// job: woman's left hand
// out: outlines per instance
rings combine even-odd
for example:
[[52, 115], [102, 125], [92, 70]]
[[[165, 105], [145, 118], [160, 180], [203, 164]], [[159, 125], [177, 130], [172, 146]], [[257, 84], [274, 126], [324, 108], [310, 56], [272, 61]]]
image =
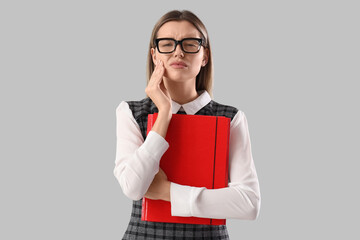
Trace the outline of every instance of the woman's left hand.
[[160, 168], [158, 173], [155, 176], [145, 195], [146, 198], [157, 200], [161, 200], [170, 201], [170, 186], [171, 182], [169, 181], [168, 180], [166, 175], [164, 171]]

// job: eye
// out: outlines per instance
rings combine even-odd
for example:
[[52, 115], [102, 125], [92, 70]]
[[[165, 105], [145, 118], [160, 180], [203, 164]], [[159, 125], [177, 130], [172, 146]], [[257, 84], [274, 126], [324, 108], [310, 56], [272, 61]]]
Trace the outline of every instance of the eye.
[[174, 45], [170, 43], [163, 43], [165, 44], [160, 45], [166, 47]]
[[171, 40], [163, 40], [159, 41], [159, 46], [162, 47], [170, 47], [174, 45], [174, 42]]
[[190, 47], [197, 47], [197, 44], [193, 43], [186, 43], [185, 46]]

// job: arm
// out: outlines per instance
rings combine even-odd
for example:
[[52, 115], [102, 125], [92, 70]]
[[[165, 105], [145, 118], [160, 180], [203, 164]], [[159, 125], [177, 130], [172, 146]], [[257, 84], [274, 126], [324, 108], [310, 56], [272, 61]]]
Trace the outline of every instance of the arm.
[[156, 61], [156, 66], [145, 91], [157, 107], [159, 111], [158, 116], [151, 131], [149, 133], [144, 141], [139, 127], [136, 121], [133, 117], [131, 110], [126, 102], [122, 102], [116, 110], [117, 118], [117, 145], [114, 175], [118, 180], [125, 195], [134, 200], [139, 200], [144, 196], [153, 180], [155, 175], [159, 170], [159, 162], [161, 157], [165, 152], [169, 146], [165, 139], [167, 131], [172, 115], [171, 106], [171, 97], [163, 82], [163, 76], [165, 69], [162, 61]]
[[169, 146], [164, 138], [154, 131], [150, 131], [145, 141], [142, 136], [141, 131], [126, 102], [121, 102], [116, 110], [116, 133], [117, 139], [116, 152], [115, 167], [113, 172], [121, 187], [125, 195], [131, 199], [138, 200], [143, 197], [150, 185], [155, 175], [159, 170], [159, 162], [161, 157], [165, 152]]
[[190, 216], [212, 218], [232, 218], [252, 220], [256, 219], [258, 215], [260, 207], [260, 193], [257, 175], [252, 156], [250, 140], [247, 121], [243, 112], [239, 111], [233, 119], [230, 126], [229, 167], [230, 180], [229, 187], [218, 189], [210, 189], [180, 185], [172, 182], [170, 187], [171, 201], [171, 211], [173, 216]]

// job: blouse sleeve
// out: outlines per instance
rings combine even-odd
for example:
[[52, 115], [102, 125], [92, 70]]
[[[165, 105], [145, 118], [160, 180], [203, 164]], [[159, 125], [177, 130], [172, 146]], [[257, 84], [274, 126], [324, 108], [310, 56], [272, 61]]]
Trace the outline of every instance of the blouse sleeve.
[[244, 113], [239, 110], [231, 122], [230, 127], [229, 165], [229, 173], [230, 181], [228, 187], [219, 189], [210, 189], [181, 185], [172, 182], [170, 190], [171, 204], [171, 214], [174, 216], [189, 216], [209, 218], [217, 218], [222, 219], [231, 218], [253, 220], [257, 218], [260, 207], [260, 192], [258, 179], [252, 155], [250, 139], [247, 121]]
[[144, 140], [138, 124], [134, 118], [127, 102], [123, 101], [119, 105], [116, 110], [116, 137], [117, 141], [116, 146], [116, 151], [115, 166], [113, 172], [121, 187], [125, 195], [130, 199], [137, 200], [141, 199], [145, 194], [151, 183], [155, 175], [159, 170], [159, 163], [162, 156], [166, 151], [168, 149], [169, 145], [165, 139], [154, 131], [150, 131], [145, 141]]

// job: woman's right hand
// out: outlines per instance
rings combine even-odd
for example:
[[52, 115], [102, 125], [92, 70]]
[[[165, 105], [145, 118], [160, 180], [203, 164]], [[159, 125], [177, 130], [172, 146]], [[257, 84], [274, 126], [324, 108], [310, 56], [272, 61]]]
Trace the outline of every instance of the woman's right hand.
[[146, 94], [150, 97], [157, 107], [159, 111], [159, 113], [165, 113], [170, 114], [172, 105], [171, 101], [171, 97], [168, 90], [166, 88], [164, 84], [163, 78], [165, 70], [165, 68], [162, 61], [158, 60], [156, 65], [149, 82], [145, 90]]
[[157, 118], [151, 130], [156, 132], [164, 138], [166, 137], [167, 130], [172, 116], [172, 106], [171, 97], [169, 93], [164, 84], [163, 78], [165, 70], [162, 62], [158, 61], [150, 79], [148, 85], [145, 90], [147, 94], [155, 104], [159, 110]]

